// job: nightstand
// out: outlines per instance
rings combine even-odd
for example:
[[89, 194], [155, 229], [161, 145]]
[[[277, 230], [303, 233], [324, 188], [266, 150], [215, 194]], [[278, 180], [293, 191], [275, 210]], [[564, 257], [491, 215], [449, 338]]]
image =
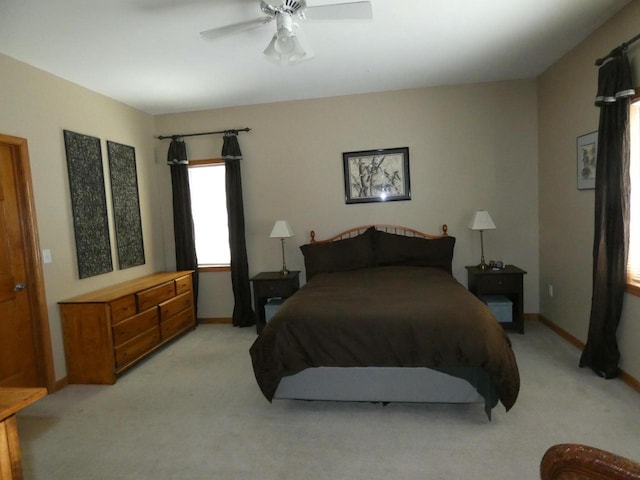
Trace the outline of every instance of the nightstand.
[[287, 298], [297, 291], [299, 287], [299, 275], [300, 271], [290, 271], [287, 275], [283, 275], [279, 272], [262, 272], [258, 274], [250, 279], [253, 284], [254, 302], [254, 306], [257, 316], [256, 329], [259, 334], [266, 324], [265, 317], [265, 306], [268, 299], [276, 297]]
[[465, 267], [468, 273], [468, 288], [470, 292], [480, 298], [485, 295], [503, 295], [509, 299], [512, 303], [512, 322], [508, 323], [500, 323], [506, 328], [513, 328], [523, 334], [524, 332], [523, 289], [523, 277], [527, 272], [513, 265], [506, 265], [504, 268], [497, 270], [490, 269], [482, 270], [475, 266], [469, 266]]

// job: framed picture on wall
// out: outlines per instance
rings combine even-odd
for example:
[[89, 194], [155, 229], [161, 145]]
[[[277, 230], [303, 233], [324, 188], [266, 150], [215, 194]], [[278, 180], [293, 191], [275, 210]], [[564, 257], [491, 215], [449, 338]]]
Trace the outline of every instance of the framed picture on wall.
[[345, 193], [345, 200], [347, 204], [404, 200], [410, 200], [409, 147], [372, 150], [343, 153]]
[[76, 247], [79, 279], [83, 279], [113, 271], [111, 248], [101, 147], [101, 143], [99, 138], [65, 130], [63, 132], [66, 153]]
[[137, 177], [136, 159], [134, 147], [107, 140], [107, 150], [108, 154], [111, 185], [113, 214], [115, 222], [115, 229], [119, 268], [124, 269], [145, 264], [144, 248]]
[[598, 131], [593, 132], [577, 137], [577, 189], [595, 189], [598, 139]]

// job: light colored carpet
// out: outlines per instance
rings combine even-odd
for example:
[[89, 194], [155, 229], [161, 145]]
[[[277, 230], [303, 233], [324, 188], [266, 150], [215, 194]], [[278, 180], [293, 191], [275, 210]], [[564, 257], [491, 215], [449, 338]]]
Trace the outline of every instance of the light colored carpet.
[[26, 480], [157, 479], [537, 479], [540, 461], [545, 450], [554, 443], [578, 442], [609, 450], [640, 460], [640, 395], [618, 380], [603, 381], [588, 370], [577, 368], [580, 352], [538, 322], [527, 322], [525, 335], [511, 334], [521, 373], [521, 393], [510, 413], [500, 405], [494, 409], [492, 422], [487, 421], [482, 405], [368, 404], [331, 402], [275, 401], [272, 405], [263, 398], [253, 376], [248, 350], [255, 337], [255, 330], [221, 325], [204, 325], [163, 349], [124, 375], [114, 386], [70, 386], [29, 406], [17, 415]]

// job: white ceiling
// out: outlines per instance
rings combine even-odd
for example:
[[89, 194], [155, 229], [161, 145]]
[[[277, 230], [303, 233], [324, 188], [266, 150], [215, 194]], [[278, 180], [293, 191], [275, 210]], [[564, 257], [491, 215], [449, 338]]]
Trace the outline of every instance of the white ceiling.
[[[449, 84], [459, 84], [536, 77], [631, 0], [372, 0], [373, 21], [300, 22], [316, 57], [295, 66], [277, 66], [265, 60], [262, 53], [276, 29], [274, 22], [254, 30], [211, 42], [200, 37], [199, 31], [263, 16], [257, 0], [0, 0], [0, 52], [152, 114], [186, 111], [269, 102]], [[339, 0], [306, 0], [309, 6], [339, 3]]]

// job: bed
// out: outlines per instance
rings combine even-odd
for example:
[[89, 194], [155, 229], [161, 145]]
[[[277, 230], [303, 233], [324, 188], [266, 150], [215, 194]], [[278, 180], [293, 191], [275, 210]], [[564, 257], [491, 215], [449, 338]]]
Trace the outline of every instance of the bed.
[[452, 276], [451, 268], [455, 238], [448, 235], [446, 224], [441, 235], [430, 235], [405, 227], [380, 225], [357, 227], [322, 241], [316, 240], [313, 231], [309, 243], [300, 247], [304, 256], [307, 283], [284, 302], [249, 349], [257, 382], [264, 396], [270, 401], [276, 398], [349, 401], [392, 402], [483, 403], [489, 419], [491, 410], [501, 401], [507, 411], [514, 405], [519, 391], [519, 372], [509, 339], [486, 305], [473, 295]]

